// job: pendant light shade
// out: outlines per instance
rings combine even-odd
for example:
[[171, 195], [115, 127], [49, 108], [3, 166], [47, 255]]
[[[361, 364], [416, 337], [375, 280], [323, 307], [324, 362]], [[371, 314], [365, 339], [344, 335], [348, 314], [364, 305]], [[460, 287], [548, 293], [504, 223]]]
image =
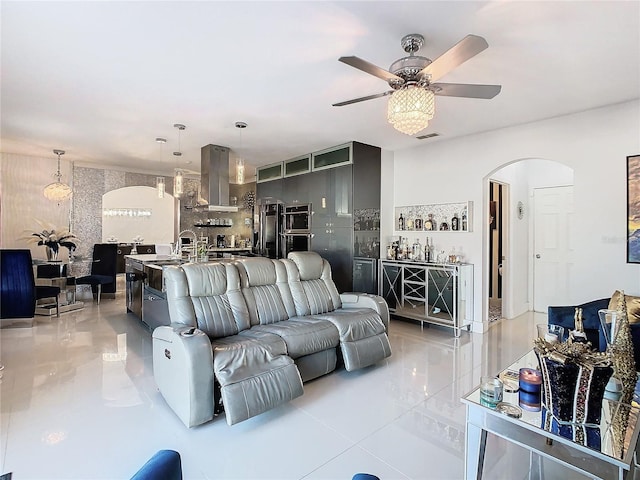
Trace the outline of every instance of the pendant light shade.
[[181, 197], [184, 192], [184, 185], [183, 183], [184, 179], [184, 175], [181, 169], [176, 169], [174, 174], [174, 178], [173, 191], [175, 197]]
[[158, 198], [164, 198], [165, 192], [165, 181], [164, 177], [156, 177], [156, 186]]
[[[184, 192], [184, 175], [182, 170], [177, 166], [174, 172], [174, 180], [173, 191], [174, 197], [181, 197]], [[176, 158], [176, 166], [178, 163], [178, 159], [182, 156], [180, 140], [181, 140], [181, 132], [185, 130], [186, 126], [182, 124], [174, 124], [174, 127], [178, 129], [178, 151], [174, 151], [173, 154]]]
[[[165, 178], [160, 176], [156, 177], [156, 186], [158, 198], [164, 198], [166, 190], [165, 183]], [[160, 155], [159, 160], [162, 165], [162, 157], [163, 157], [162, 153], [163, 146], [166, 142], [165, 138], [158, 137], [154, 140], [160, 145]]]
[[70, 186], [61, 182], [62, 175], [60, 171], [60, 156], [66, 153], [64, 152], [66, 151], [57, 149], [52, 151], [57, 155], [57, 173], [53, 175], [58, 180], [47, 185], [43, 191], [44, 196], [49, 200], [59, 202], [68, 199], [72, 196], [72, 190]]
[[241, 157], [236, 160], [236, 183], [239, 184], [244, 184], [245, 178], [245, 166], [244, 161]]
[[[238, 152], [238, 156], [236, 160], [236, 184], [244, 184], [245, 180], [245, 162]], [[239, 145], [239, 150], [243, 149], [242, 148], [242, 130], [247, 128], [247, 123], [243, 122], [236, 122], [235, 127], [239, 129], [239, 134], [240, 138]]]

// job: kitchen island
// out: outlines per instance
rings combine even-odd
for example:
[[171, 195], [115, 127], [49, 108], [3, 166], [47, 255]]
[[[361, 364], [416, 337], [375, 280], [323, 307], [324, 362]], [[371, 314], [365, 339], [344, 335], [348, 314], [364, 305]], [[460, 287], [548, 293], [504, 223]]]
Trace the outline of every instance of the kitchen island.
[[[126, 295], [126, 305], [127, 313], [131, 313], [137, 317], [152, 331], [159, 326], [170, 324], [163, 274], [164, 268], [189, 262], [190, 259], [165, 255], [151, 254], [125, 255]], [[242, 253], [250, 253], [250, 248], [245, 249], [227, 248], [211, 248], [206, 260], [199, 259], [198, 261], [233, 261], [237, 258], [242, 258]], [[240, 254], [235, 257], [232, 253]]]

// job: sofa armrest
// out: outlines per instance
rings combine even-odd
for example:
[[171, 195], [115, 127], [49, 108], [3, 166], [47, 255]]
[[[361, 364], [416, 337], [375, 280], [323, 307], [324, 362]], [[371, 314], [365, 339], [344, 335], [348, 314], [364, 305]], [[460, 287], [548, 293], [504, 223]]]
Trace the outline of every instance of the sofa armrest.
[[375, 310], [380, 316], [385, 326], [385, 329], [388, 334], [389, 320], [389, 313], [388, 306], [384, 299], [380, 296], [371, 294], [349, 292], [340, 294], [343, 309], [350, 309], [369, 308]]
[[153, 331], [153, 362], [154, 378], [159, 389], [166, 401], [186, 426], [190, 427], [204, 423], [212, 419], [214, 415], [214, 388], [213, 357], [211, 343], [209, 338], [203, 331], [181, 324], [173, 323], [168, 326], [160, 326]]

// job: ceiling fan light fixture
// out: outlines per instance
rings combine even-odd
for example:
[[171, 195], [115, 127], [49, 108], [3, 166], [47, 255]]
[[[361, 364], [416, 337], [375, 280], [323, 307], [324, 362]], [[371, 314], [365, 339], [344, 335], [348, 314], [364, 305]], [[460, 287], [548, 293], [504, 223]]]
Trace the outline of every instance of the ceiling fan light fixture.
[[396, 130], [408, 135], [412, 135], [424, 129], [428, 126], [428, 122], [432, 119], [435, 113], [435, 96], [432, 90], [415, 85], [409, 85], [393, 92], [389, 100], [387, 116], [389, 122], [393, 125]]

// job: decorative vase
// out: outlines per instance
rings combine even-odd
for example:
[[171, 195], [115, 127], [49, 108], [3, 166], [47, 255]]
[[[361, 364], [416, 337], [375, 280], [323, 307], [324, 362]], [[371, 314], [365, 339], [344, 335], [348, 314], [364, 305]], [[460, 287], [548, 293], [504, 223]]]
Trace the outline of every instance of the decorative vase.
[[542, 404], [560, 424], [577, 424], [600, 425], [602, 405], [606, 386], [614, 370], [610, 352], [597, 352], [591, 351], [590, 345], [571, 341], [560, 343], [548, 343], [543, 339], [539, 338], [534, 341], [534, 352], [538, 358], [542, 377]]
[[540, 355], [539, 357], [543, 380], [543, 402], [546, 407], [559, 423], [569, 423], [599, 425], [601, 420], [602, 403], [607, 383], [613, 372], [613, 368], [609, 366], [598, 366], [584, 362], [568, 360], [564, 364], [547, 356]]
[[46, 250], [47, 261], [54, 262], [58, 260], [58, 254], [59, 250], [57, 247], [45, 246]]

